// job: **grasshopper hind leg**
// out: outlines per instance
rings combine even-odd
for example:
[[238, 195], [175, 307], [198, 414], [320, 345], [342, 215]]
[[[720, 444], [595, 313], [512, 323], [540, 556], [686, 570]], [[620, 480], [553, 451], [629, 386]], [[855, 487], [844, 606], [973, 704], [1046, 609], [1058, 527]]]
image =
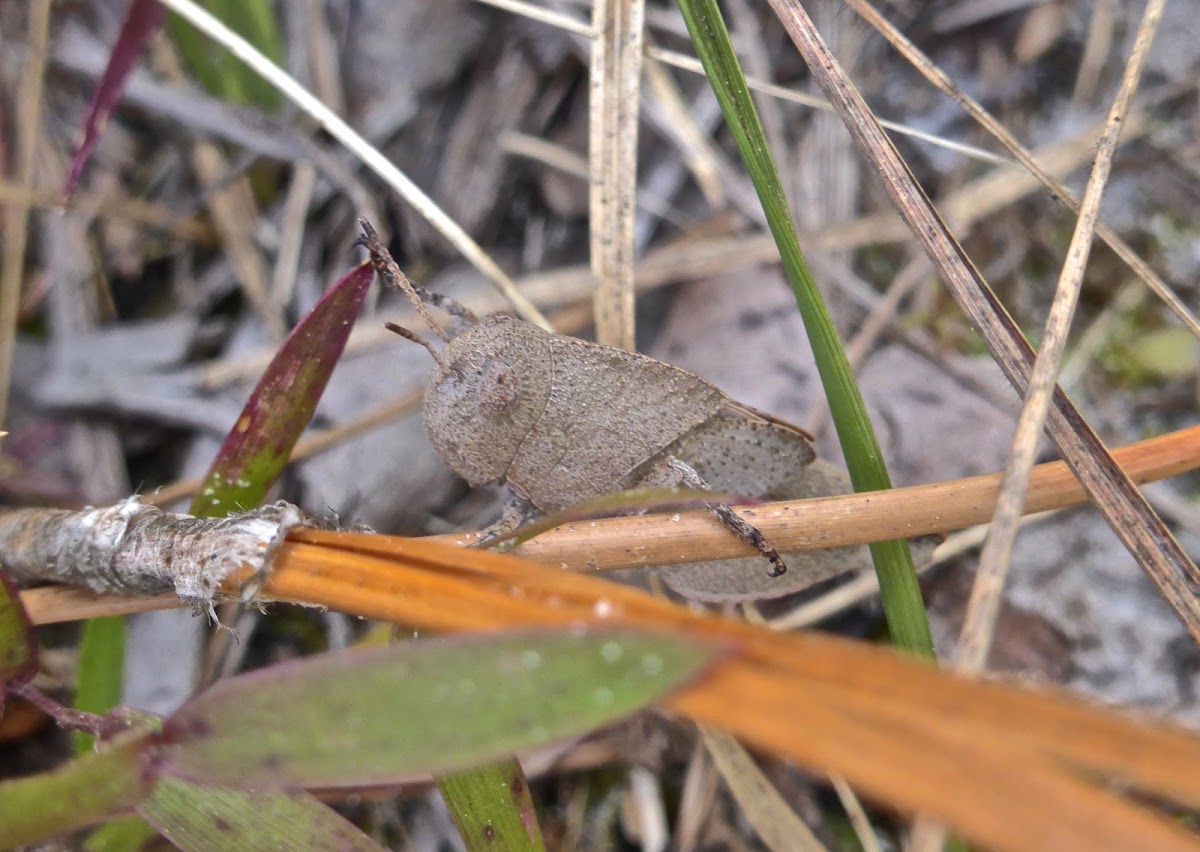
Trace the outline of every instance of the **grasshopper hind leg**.
[[[778, 577], [787, 573], [787, 566], [779, 553], [766, 539], [762, 532], [733, 511], [730, 506], [718, 503], [705, 503], [706, 507], [732, 532], [741, 539], [757, 549], [759, 553], [771, 563], [771, 570], [767, 573], [772, 577]], [[677, 458], [671, 457], [668, 462], [668, 467], [678, 478], [680, 484], [686, 487], [704, 490], [713, 490], [695, 470], [692, 466]]]

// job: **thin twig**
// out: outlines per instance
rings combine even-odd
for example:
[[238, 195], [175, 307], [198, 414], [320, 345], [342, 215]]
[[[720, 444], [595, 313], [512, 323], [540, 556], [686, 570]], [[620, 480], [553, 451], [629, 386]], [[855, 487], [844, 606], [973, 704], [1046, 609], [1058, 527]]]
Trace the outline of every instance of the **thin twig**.
[[57, 582], [82, 585], [97, 593], [156, 595], [172, 587], [183, 602], [211, 610], [216, 589], [229, 577], [250, 566], [254, 572], [264, 571], [290, 529], [302, 523], [315, 523], [290, 504], [279, 503], [217, 519], [163, 512], [132, 497], [112, 506], [76, 511], [48, 509], [11, 509], [0, 513], [0, 566], [20, 583]]
[[[959, 529], [987, 521], [993, 513], [1002, 475], [997, 474], [879, 492], [773, 503], [736, 510], [785, 551], [815, 550]], [[706, 511], [589, 520], [560, 526], [520, 545], [513, 553], [567, 569], [593, 571], [728, 558], [747, 555], [747, 549]], [[1115, 454], [1129, 477], [1142, 484], [1200, 467], [1200, 425], [1117, 449]], [[1034, 468], [1025, 509], [1031, 513], [1077, 505], [1087, 500], [1087, 493], [1062, 462], [1052, 462]], [[23, 599], [36, 623], [105, 614], [102, 603], [71, 590], [54, 587], [23, 592]], [[433, 537], [437, 541], [470, 546], [479, 534], [469, 533]], [[116, 600], [119, 612], [130, 612], [128, 600]], [[163, 600], [151, 599], [144, 608], [162, 608]], [[65, 602], [61, 610], [58, 603], [61, 594]]]

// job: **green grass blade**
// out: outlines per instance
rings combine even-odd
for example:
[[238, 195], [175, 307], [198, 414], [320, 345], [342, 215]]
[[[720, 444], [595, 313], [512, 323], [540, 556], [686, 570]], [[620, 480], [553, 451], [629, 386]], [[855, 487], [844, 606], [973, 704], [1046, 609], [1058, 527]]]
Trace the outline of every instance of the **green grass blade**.
[[[125, 626], [123, 617], [113, 616], [93, 619], [86, 622], [81, 645], [74, 705], [76, 709], [102, 715], [117, 707], [122, 698], [125, 648]], [[76, 754], [82, 754], [93, 750], [95, 736], [77, 730], [71, 734]]]
[[225, 849], [241, 852], [270, 852], [287, 849], [338, 850], [342, 852], [383, 852], [383, 848], [347, 820], [306, 792], [251, 792], [223, 786], [202, 786], [165, 775], [160, 781], [153, 794], [138, 806], [138, 813], [153, 825], [159, 826], [174, 846], [186, 852]]
[[470, 852], [489, 852], [494, 849], [539, 851], [545, 849], [527, 781], [517, 757], [509, 757], [480, 768], [438, 776], [436, 781], [465, 845]]
[[[771, 157], [765, 135], [716, 0], [678, 0], [698, 54], [757, 191], [799, 307], [855, 489], [859, 492], [888, 489], [892, 485], [875, 434], [837, 332], [801, 251], [777, 169]], [[881, 594], [893, 642], [900, 648], [931, 659], [935, 653], [908, 543], [902, 540], [870, 545], [881, 588]]]

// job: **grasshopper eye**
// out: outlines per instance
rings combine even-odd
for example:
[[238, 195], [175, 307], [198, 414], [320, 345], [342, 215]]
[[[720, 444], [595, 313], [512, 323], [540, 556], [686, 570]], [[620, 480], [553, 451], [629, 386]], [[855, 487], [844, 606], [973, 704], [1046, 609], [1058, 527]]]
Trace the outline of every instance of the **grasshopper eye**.
[[501, 360], [490, 360], [484, 368], [480, 376], [478, 386], [478, 403], [480, 412], [490, 418], [499, 418], [508, 413], [517, 401], [518, 393], [517, 377], [511, 366]]

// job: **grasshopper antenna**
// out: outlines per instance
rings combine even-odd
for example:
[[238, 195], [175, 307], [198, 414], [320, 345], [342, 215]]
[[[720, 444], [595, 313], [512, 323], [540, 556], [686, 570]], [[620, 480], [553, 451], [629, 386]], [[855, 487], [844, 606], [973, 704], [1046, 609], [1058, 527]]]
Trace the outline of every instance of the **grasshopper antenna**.
[[447, 372], [453, 371], [437, 350], [433, 348], [429, 341], [412, 331], [408, 329], [391, 322], [386, 322], [385, 327], [389, 330], [410, 341], [418, 344], [425, 348], [430, 354], [437, 365], [442, 371]]
[[426, 307], [426, 303], [432, 304], [469, 326], [479, 322], [474, 313], [460, 303], [442, 295], [413, 285], [394, 260], [371, 224], [363, 217], [358, 220], [365, 234], [355, 244], [367, 247], [374, 270], [384, 284], [405, 294], [420, 316], [442, 341], [448, 343], [451, 338], [441, 325], [434, 320]]

